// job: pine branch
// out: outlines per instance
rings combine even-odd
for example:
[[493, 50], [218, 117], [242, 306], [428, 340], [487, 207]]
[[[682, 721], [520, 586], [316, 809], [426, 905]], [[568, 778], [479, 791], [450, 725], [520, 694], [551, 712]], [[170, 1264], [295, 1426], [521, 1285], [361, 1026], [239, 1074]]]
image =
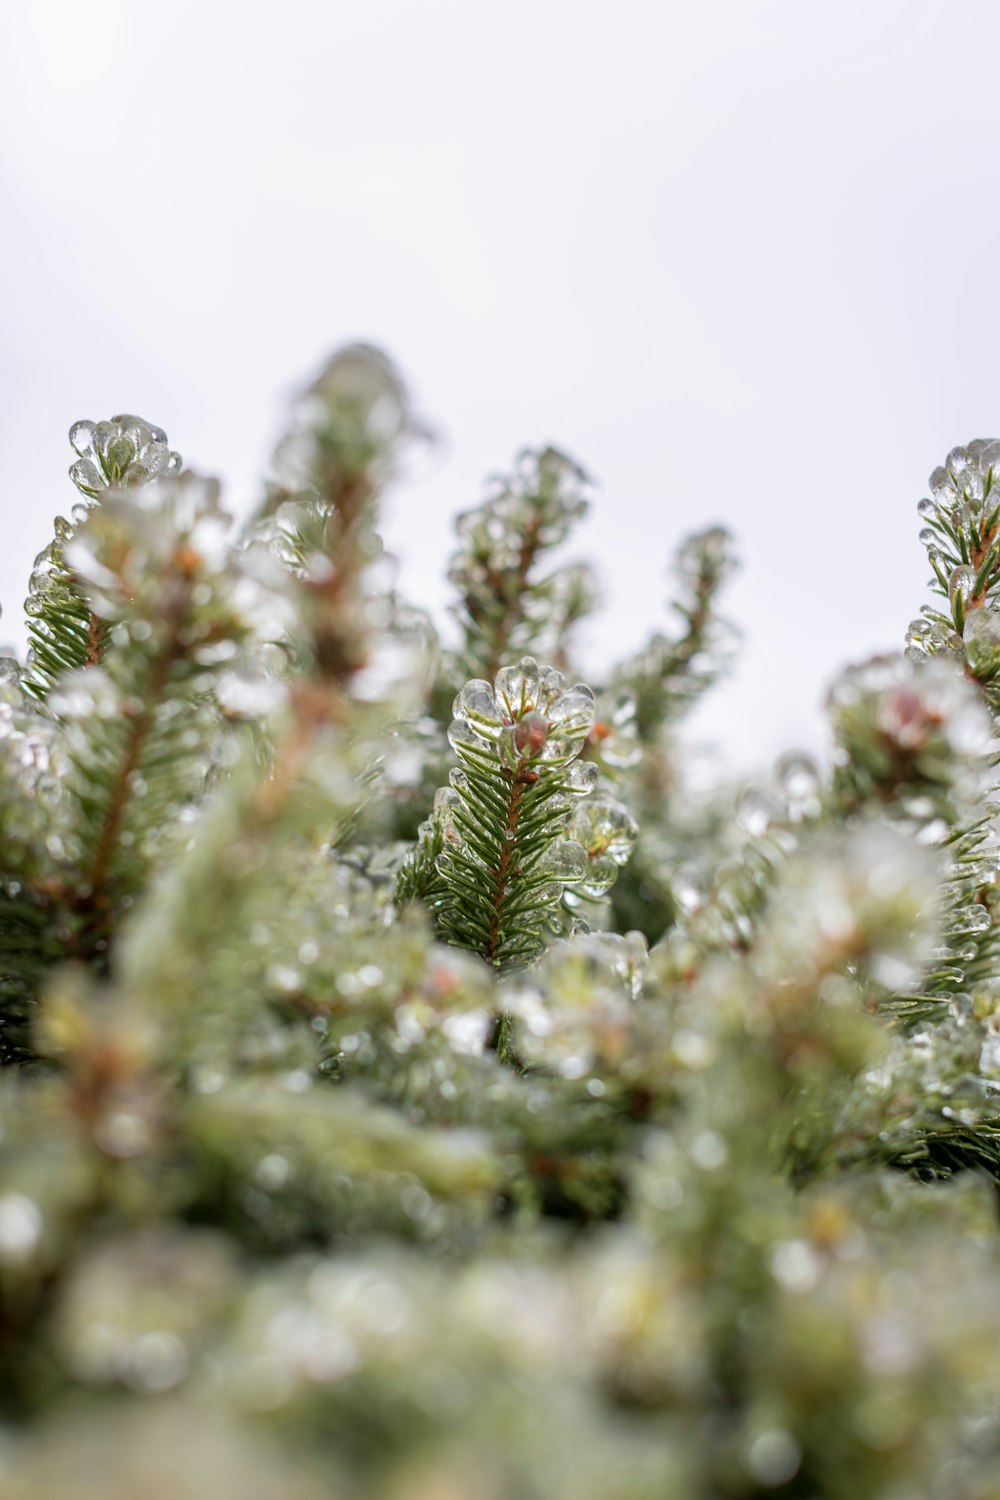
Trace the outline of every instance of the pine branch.
[[113, 490], [80, 528], [67, 553], [94, 613], [104, 620], [112, 636], [102, 666], [66, 675], [49, 694], [50, 710], [63, 725], [71, 768], [66, 789], [79, 808], [75, 881], [81, 903], [99, 930], [114, 908], [140, 888], [151, 864], [178, 829], [177, 816], [202, 795], [223, 725], [210, 692], [226, 676], [236, 678], [258, 627], [254, 615], [266, 616], [281, 604], [275, 588], [238, 558], [229, 559], [219, 550], [228, 519], [219, 507], [217, 484], [191, 475], [157, 481], [142, 491]]
[[[78, 595], [108, 638], [103, 662], [62, 672], [49, 681], [43, 705], [37, 706], [12, 685], [5, 747], [15, 773], [3, 817], [8, 829], [0, 878], [11, 899], [0, 903], [0, 959], [5, 998], [2, 1010], [7, 1057], [27, 1054], [27, 1025], [43, 975], [58, 958], [79, 958], [106, 970], [120, 919], [140, 894], [154, 869], [184, 844], [226, 730], [212, 693], [226, 678], [237, 679], [260, 623], [269, 620], [280, 599], [250, 560], [219, 553], [227, 519], [218, 507], [218, 487], [191, 474], [108, 491], [101, 504], [90, 509], [65, 547]], [[42, 922], [46, 938], [29, 953], [24, 944]], [[34, 849], [20, 830], [27, 824], [38, 830]]]
[[613, 687], [633, 698], [639, 740], [650, 744], [665, 725], [675, 722], [718, 678], [729, 662], [734, 635], [733, 628], [717, 614], [717, 594], [735, 567], [730, 536], [722, 527], [713, 527], [690, 536], [679, 548], [674, 565], [682, 593], [672, 606], [682, 620], [681, 634], [673, 639], [657, 633], [640, 654], [620, 666], [613, 675]]
[[590, 912], [608, 907], [608, 895], [616, 881], [620, 871], [632, 858], [639, 830], [637, 822], [622, 803], [605, 790], [599, 790], [594, 796], [579, 804], [573, 814], [568, 831], [570, 837], [581, 845], [587, 855], [588, 869], [583, 878], [565, 893], [565, 902], [572, 912], [582, 905]]
[[590, 873], [585, 849], [564, 835], [575, 797], [593, 790], [598, 771], [578, 759], [593, 721], [594, 695], [582, 685], [566, 690], [563, 675], [528, 658], [499, 672], [494, 689], [483, 680], [471, 680], [457, 697], [450, 739], [460, 763], [436, 808], [444, 847], [435, 862], [444, 890], [433, 902], [440, 931], [450, 943], [479, 953], [492, 967], [503, 970], [530, 960], [540, 952], [565, 889]]
[[265, 770], [244, 755], [211, 809], [206, 822], [146, 925], [139, 920], [124, 963], [130, 982], [144, 993], [165, 988], [177, 997], [179, 1046], [183, 1051], [199, 1018], [182, 997], [196, 992], [207, 968], [216, 975], [214, 1004], [221, 1009], [246, 991], [242, 958], [227, 962], [262, 911], [271, 918], [291, 896], [300, 856], [337, 843], [371, 790], [374, 737], [392, 723], [401, 686], [410, 689], [415, 657], [426, 645], [419, 630], [399, 631], [393, 640], [395, 670], [405, 682], [379, 676], [377, 693], [366, 680], [376, 667], [381, 641], [373, 616], [385, 618], [385, 598], [370, 598], [366, 571], [381, 549], [373, 526], [378, 485], [393, 471], [406, 438], [415, 430], [405, 391], [391, 366], [376, 352], [358, 346], [334, 356], [294, 408], [290, 432], [276, 454], [279, 479], [250, 528], [245, 545], [249, 557], [264, 551], [280, 560], [288, 583], [290, 655], [296, 667], [282, 710], [273, 723], [273, 751]]
[[29, 696], [43, 701], [55, 681], [66, 672], [99, 664], [107, 641], [107, 625], [90, 607], [73, 570], [66, 562], [65, 550], [102, 496], [112, 488], [137, 488], [160, 476], [180, 472], [181, 456], [169, 449], [166, 432], [132, 415], [119, 415], [104, 423], [78, 422], [70, 429], [70, 442], [78, 456], [68, 472], [85, 500], [74, 507], [72, 523], [57, 516], [54, 541], [36, 558], [25, 608], [28, 619], [29, 657], [21, 685]]
[[915, 662], [886, 656], [847, 670], [830, 691], [829, 705], [838, 752], [830, 792], [830, 808], [838, 818], [884, 818], [919, 834], [926, 843], [941, 847], [947, 859], [941, 911], [942, 933], [937, 958], [915, 992], [891, 997], [884, 1004], [895, 1015], [909, 1025], [945, 1016], [953, 993], [967, 986], [966, 964], [976, 958], [976, 937], [992, 925], [981, 900], [982, 891], [993, 885], [994, 869], [983, 846], [989, 827], [984, 803], [990, 779], [987, 749], [991, 731], [989, 718], [972, 684], [947, 660]]
[[432, 907], [438, 904], [444, 893], [444, 886], [437, 868], [437, 860], [444, 846], [443, 828], [440, 816], [433, 815], [419, 826], [417, 842], [406, 856], [397, 873], [394, 889], [394, 901], [397, 911], [402, 911], [414, 900], [421, 899]]
[[471, 677], [492, 681], [504, 663], [528, 650], [563, 662], [573, 625], [594, 606], [594, 585], [590, 569], [576, 564], [539, 576], [537, 567], [544, 557], [564, 541], [572, 525], [587, 512], [589, 482], [582, 469], [553, 447], [520, 454], [513, 477], [494, 480], [492, 493], [482, 505], [458, 518], [459, 549], [452, 559], [448, 574], [461, 595], [455, 609], [464, 637], [455, 665], [460, 680]]
[[[263, 509], [234, 548], [209, 485], [170, 475], [128, 490], [116, 448], [117, 479], [66, 540], [65, 565], [102, 638], [80, 627], [38, 702], [24, 699], [15, 664], [0, 664], [0, 1054], [44, 1065], [0, 1075], [0, 1388], [9, 1416], [2, 1473], [16, 1495], [78, 1495], [99, 1449], [101, 1495], [120, 1500], [168, 1481], [176, 1494], [348, 1494], [608, 1495], [923, 1494], [929, 1485], [991, 1495], [997, 1464], [995, 1185], [1000, 1184], [1000, 980], [989, 707], [998, 688], [982, 650], [999, 590], [992, 450], [978, 444], [948, 462], [955, 555], [973, 575], [948, 598], [937, 661], [882, 660], [849, 670], [830, 698], [836, 745], [829, 779], [795, 753], [739, 798], [664, 795], [677, 785], [671, 730], [722, 654], [710, 575], [723, 543], [692, 543], [681, 631], [602, 698], [530, 658], [499, 665], [515, 642], [544, 638], [560, 653], [587, 591], [538, 577], [546, 538], [502, 507], [491, 540], [510, 545], [511, 597], [485, 549], [483, 644], [500, 670], [460, 687], [450, 737], [457, 763], [405, 860], [395, 839], [398, 790], [425, 786], [440, 760], [436, 721], [422, 715], [427, 636], [384, 589], [374, 501], [414, 428], [404, 390], [382, 355], [356, 347], [334, 358], [301, 398]], [[625, 910], [668, 932], [649, 952]], [[630, 902], [610, 906], [604, 892], [620, 870]], [[591, 933], [576, 912], [620, 929]]]

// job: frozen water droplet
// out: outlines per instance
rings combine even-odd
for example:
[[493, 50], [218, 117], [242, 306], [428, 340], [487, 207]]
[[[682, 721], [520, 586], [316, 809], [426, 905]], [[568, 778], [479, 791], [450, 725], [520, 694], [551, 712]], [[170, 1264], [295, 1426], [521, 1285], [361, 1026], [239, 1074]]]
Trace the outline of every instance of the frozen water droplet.
[[97, 424], [88, 421], [77, 422], [70, 430], [70, 442], [80, 459], [69, 471], [74, 483], [88, 498], [95, 498], [111, 485], [142, 485], [158, 475], [179, 470], [181, 466], [180, 456], [169, 451], [165, 431], [134, 415], [122, 414]]
[[496, 696], [501, 708], [512, 721], [518, 719], [528, 710], [536, 707], [538, 703], [540, 679], [539, 668], [534, 658], [526, 656], [516, 665], [501, 669], [496, 676]]
[[92, 460], [96, 458], [96, 448], [94, 442], [94, 423], [84, 420], [74, 424], [69, 433], [69, 440], [71, 445], [80, 458]]
[[704, 905], [708, 892], [708, 881], [706, 873], [701, 866], [693, 863], [686, 863], [677, 870], [671, 882], [671, 891], [677, 903], [688, 916], [696, 914]]
[[554, 880], [536, 888], [533, 899], [541, 906], [552, 906], [561, 901], [564, 893], [564, 885]]
[[590, 864], [586, 852], [579, 843], [568, 840], [561, 840], [548, 851], [541, 867], [545, 874], [549, 874], [566, 883], [574, 883], [583, 879], [587, 876]]
[[548, 717], [554, 728], [564, 737], [582, 737], [589, 733], [596, 715], [596, 703], [591, 689], [583, 684], [577, 684], [555, 698], [548, 707]]
[[928, 619], [916, 619], [911, 621], [907, 631], [906, 638], [907, 645], [916, 648], [923, 653], [927, 652], [936, 635], [935, 626]]
[[637, 707], [635, 695], [630, 691], [626, 690], [618, 693], [610, 716], [611, 722], [617, 729], [632, 722], [636, 718]]
[[62, 677], [48, 699], [49, 708], [56, 717], [66, 719], [78, 719], [92, 716], [103, 719], [117, 718], [122, 708], [121, 694], [102, 667], [76, 669]]
[[567, 788], [572, 792], [582, 795], [590, 793], [596, 787], [600, 774], [597, 765], [592, 762], [582, 761], [575, 761], [565, 772], [562, 779]]
[[480, 1056], [484, 1050], [493, 1025], [493, 1017], [482, 1010], [472, 1010], [446, 1016], [442, 1023], [441, 1029], [448, 1044], [455, 1053], [464, 1056]]
[[468, 722], [464, 719], [454, 719], [449, 727], [448, 738], [452, 748], [459, 752], [465, 750], [481, 754], [485, 753], [482, 739], [474, 731]]
[[820, 778], [819, 769], [813, 757], [804, 752], [790, 751], [780, 757], [776, 765], [776, 776], [781, 789], [793, 802], [802, 803], [815, 796], [819, 788]]
[[958, 915], [953, 930], [972, 933], [984, 933], [992, 926], [992, 918], [988, 908], [978, 904], [973, 904], [961, 911]]
[[485, 680], [473, 679], [464, 686], [454, 701], [453, 712], [456, 719], [465, 720], [492, 738], [496, 738], [502, 726], [503, 720], [491, 687]]
[[500, 762], [507, 770], [514, 772], [518, 770], [521, 758], [521, 754], [515, 742], [515, 730], [513, 725], [505, 725], [501, 731], [498, 740], [497, 749]]
[[578, 888], [586, 894], [594, 898], [602, 897], [614, 884], [618, 874], [618, 864], [611, 857], [600, 856], [589, 861], [589, 867]]
[[802, 1453], [800, 1446], [791, 1433], [782, 1428], [770, 1428], [758, 1434], [750, 1445], [747, 1457], [748, 1466], [755, 1480], [767, 1489], [777, 1489], [795, 1477], [801, 1467]]
[[140, 460], [147, 476], [151, 479], [167, 471], [170, 455], [166, 447], [162, 444], [153, 443], [149, 445], [141, 451]]
[[220, 706], [227, 713], [239, 718], [251, 719], [265, 716], [273, 712], [284, 702], [287, 695], [287, 685], [265, 673], [249, 670], [243, 671], [226, 671], [220, 674], [215, 687], [215, 695]]
[[608, 857], [617, 865], [623, 865], [630, 857], [638, 832], [637, 824], [625, 807], [615, 799], [606, 795], [578, 805], [573, 817], [571, 834], [587, 851], [592, 860], [599, 857]]
[[963, 636], [966, 658], [977, 675], [991, 673], [1000, 668], [1000, 613], [984, 608], [970, 610], [966, 616]]
[[444, 816], [461, 805], [461, 798], [457, 792], [449, 786], [440, 788], [435, 794], [433, 805], [434, 811]]
[[764, 788], [750, 784], [741, 795], [737, 810], [737, 819], [741, 827], [753, 837], [760, 837], [764, 835], [780, 811], [775, 801]]
[[104, 479], [95, 464], [88, 459], [80, 459], [69, 468], [69, 476], [73, 482], [82, 493], [90, 498], [96, 498], [105, 486]]
[[944, 467], [938, 467], [930, 474], [929, 483], [931, 494], [940, 506], [949, 509], [955, 504], [957, 497], [951, 477]]
[[453, 768], [449, 774], [449, 782], [452, 787], [460, 793], [464, 793], [469, 790], [471, 783], [467, 772], [461, 768]]
[[539, 683], [537, 703], [539, 709], [551, 718], [550, 707], [554, 701], [563, 691], [565, 687], [565, 679], [562, 673], [552, 666], [539, 666]]

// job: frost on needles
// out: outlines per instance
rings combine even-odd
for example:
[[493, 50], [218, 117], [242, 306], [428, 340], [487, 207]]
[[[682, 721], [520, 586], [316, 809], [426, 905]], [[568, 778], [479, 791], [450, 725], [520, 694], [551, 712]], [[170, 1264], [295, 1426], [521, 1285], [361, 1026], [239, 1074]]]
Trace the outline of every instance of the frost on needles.
[[16, 1500], [127, 1500], [168, 1490], [173, 1500], [438, 1500], [755, 1500], [767, 1494], [835, 1500], [988, 1500], [1000, 1465], [996, 1205], [1000, 1171], [1000, 945], [997, 938], [996, 717], [1000, 703], [1000, 444], [954, 449], [920, 507], [936, 597], [910, 629], [905, 652], [849, 667], [830, 690], [831, 764], [791, 750], [753, 784], [695, 792], [682, 720], [730, 664], [736, 633], [719, 606], [735, 558], [728, 533], [709, 523], [679, 543], [667, 624], [604, 675], [580, 667], [575, 634], [598, 595], [591, 569], [566, 550], [594, 492], [583, 467], [552, 445], [523, 451], [456, 522], [450, 621], [439, 627], [399, 589], [378, 532], [378, 503], [428, 433], [397, 370], [380, 350], [355, 345], [335, 353], [296, 399], [257, 503], [236, 526], [213, 479], [185, 470], [163, 429], [130, 414], [72, 427], [74, 504], [40, 554], [29, 584], [27, 661], [0, 661], [0, 1391], [5, 1417], [0, 1490]]

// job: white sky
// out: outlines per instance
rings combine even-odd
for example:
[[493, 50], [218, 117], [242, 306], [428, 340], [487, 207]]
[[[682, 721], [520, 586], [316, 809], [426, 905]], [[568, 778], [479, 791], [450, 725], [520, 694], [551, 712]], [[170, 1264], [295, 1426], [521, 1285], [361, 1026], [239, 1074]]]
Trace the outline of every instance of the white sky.
[[223, 475], [232, 506], [247, 505], [279, 427], [285, 398], [338, 342], [364, 336], [391, 351], [446, 441], [428, 478], [392, 499], [385, 529], [412, 598], [441, 604], [451, 516], [479, 498], [482, 475], [506, 465], [520, 444], [556, 441], [599, 478], [603, 494], [578, 546], [600, 563], [607, 605], [591, 635], [593, 659], [603, 663], [663, 622], [664, 564], [681, 534], [718, 519], [735, 529], [745, 566], [727, 601], [749, 636], [738, 674], [696, 724], [748, 767], [790, 743], [821, 743], [818, 704], [839, 664], [896, 645], [927, 594], [914, 505], [950, 446], [1000, 431], [996, 352], [1000, 336], [1000, 110], [996, 107], [1000, 7], [988, 0], [680, 0], [366, 0], [305, 3], [0, 0], [0, 192], [0, 519], [0, 634], [23, 641], [21, 605], [32, 558], [72, 500], [65, 433], [73, 420], [131, 409], [164, 426], [187, 462]]

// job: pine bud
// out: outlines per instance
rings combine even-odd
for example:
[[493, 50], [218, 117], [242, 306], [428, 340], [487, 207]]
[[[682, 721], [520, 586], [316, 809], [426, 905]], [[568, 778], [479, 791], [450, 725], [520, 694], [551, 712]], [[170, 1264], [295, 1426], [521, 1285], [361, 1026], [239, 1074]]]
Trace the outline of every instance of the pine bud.
[[527, 757], [535, 757], [546, 744], [549, 731], [548, 721], [537, 711], [531, 710], [520, 719], [514, 729], [514, 744], [520, 755]]

